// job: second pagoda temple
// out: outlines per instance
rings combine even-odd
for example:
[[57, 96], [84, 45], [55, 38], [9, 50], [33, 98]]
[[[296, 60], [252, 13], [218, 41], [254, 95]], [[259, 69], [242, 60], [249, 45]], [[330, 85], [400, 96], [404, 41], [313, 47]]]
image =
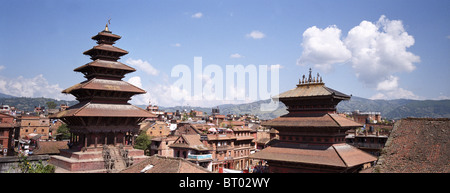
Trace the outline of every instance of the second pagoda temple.
[[[103, 150], [107, 147], [116, 147], [120, 145], [131, 152], [135, 152], [136, 156], [143, 156], [143, 152], [133, 149], [135, 136], [138, 134], [139, 128], [138, 124], [146, 118], [155, 117], [155, 115], [149, 112], [128, 103], [132, 96], [145, 93], [147, 92], [121, 79], [127, 74], [137, 70], [118, 61], [121, 56], [128, 54], [128, 52], [112, 45], [122, 37], [115, 34], [108, 30], [108, 24], [105, 29], [91, 38], [97, 41], [97, 45], [82, 54], [88, 55], [93, 61], [73, 70], [82, 73], [87, 80], [73, 86], [62, 91], [64, 93], [73, 95], [80, 102], [52, 116], [51, 118], [60, 119], [70, 128], [71, 137], [70, 142], [71, 149], [60, 153], [60, 159], [53, 158], [53, 163], [60, 162], [65, 162], [61, 166], [70, 171], [85, 170], [102, 169], [104, 160], [102, 157]], [[87, 168], [88, 161], [81, 159], [74, 159], [84, 157], [91, 159], [98, 159], [98, 163], [92, 163]], [[73, 160], [68, 160], [61, 157], [62, 155]]]
[[308, 77], [303, 76], [296, 88], [289, 90], [274, 97], [285, 104], [289, 113], [263, 123], [263, 126], [269, 127], [278, 130], [280, 139], [278, 143], [249, 156], [249, 158], [267, 161], [268, 167], [268, 172], [273, 173], [329, 172], [357, 172], [371, 165], [377, 158], [352, 146], [345, 143], [346, 130], [362, 127], [362, 125], [339, 115], [336, 112], [336, 107], [339, 102], [343, 100], [348, 100], [352, 97], [345, 94], [325, 86], [319, 74], [315, 78], [311, 74], [311, 68]]

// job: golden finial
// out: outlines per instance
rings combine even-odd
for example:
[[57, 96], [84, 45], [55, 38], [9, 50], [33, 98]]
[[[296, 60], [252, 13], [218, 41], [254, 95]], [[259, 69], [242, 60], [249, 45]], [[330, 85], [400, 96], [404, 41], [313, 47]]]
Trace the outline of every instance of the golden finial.
[[111, 17], [110, 19], [109, 17], [108, 22], [105, 27], [105, 30], [103, 30], [109, 32], [108, 24], [110, 24]]

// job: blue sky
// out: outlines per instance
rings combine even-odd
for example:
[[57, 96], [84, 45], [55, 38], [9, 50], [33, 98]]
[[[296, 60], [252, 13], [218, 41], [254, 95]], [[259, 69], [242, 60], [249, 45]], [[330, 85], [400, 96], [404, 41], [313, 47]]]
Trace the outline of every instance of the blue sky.
[[[219, 103], [238, 103], [243, 101], [172, 101], [167, 95], [167, 89], [178, 79], [170, 76], [175, 65], [182, 64], [194, 68], [194, 57], [202, 57], [203, 66], [214, 64], [225, 69], [225, 65], [277, 65], [279, 69], [279, 92], [295, 88], [299, 78], [311, 68], [322, 75], [326, 86], [354, 96], [377, 99], [411, 98], [416, 99], [450, 99], [449, 77], [450, 49], [450, 1], [391, 1], [206, 1], [56, 1], [1, 1], [0, 2], [0, 92], [17, 96], [38, 97], [42, 96], [63, 99], [73, 99], [73, 97], [60, 94], [61, 90], [85, 80], [81, 73], [76, 73], [72, 70], [91, 61], [89, 57], [81, 54], [96, 44], [91, 37], [104, 29], [107, 19], [111, 18], [110, 31], [123, 37], [114, 45], [130, 52], [119, 61], [137, 68], [136, 72], [127, 75], [124, 79], [144, 88], [149, 94], [134, 97], [132, 103], [146, 103], [150, 100], [159, 105], [168, 106], [182, 104], [209, 106]], [[375, 29], [366, 33], [355, 33], [358, 29]], [[367, 45], [358, 39], [363, 37]], [[320, 45], [328, 45], [324, 51]], [[360, 53], [367, 48], [370, 52]], [[386, 50], [393, 46], [393, 51]]]

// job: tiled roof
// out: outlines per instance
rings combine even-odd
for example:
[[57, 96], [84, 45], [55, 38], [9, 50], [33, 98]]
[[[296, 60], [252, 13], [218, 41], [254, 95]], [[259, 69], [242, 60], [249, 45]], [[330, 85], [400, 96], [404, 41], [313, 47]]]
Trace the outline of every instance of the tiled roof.
[[374, 172], [399, 173], [435, 173], [439, 172], [450, 173], [450, 119], [413, 118], [407, 118], [396, 122], [383, 150], [376, 167], [374, 168]]
[[[171, 148], [175, 147], [176, 148], [185, 148], [194, 149], [198, 151], [208, 151], [213, 149], [210, 147], [205, 146], [200, 140], [200, 135], [196, 134], [182, 134], [174, 143], [170, 145]], [[179, 142], [181, 137], [183, 142], [184, 140], [184, 143], [178, 143], [178, 140]]]
[[108, 104], [88, 102], [83, 102], [70, 107], [64, 111], [62, 111], [50, 117], [57, 118], [72, 116], [81, 116], [79, 117], [87, 116], [91, 116], [114, 117], [156, 117], [156, 115], [130, 104]]
[[346, 118], [340, 116], [336, 114], [330, 114], [328, 113], [317, 116], [299, 117], [295, 117], [283, 116], [267, 121], [262, 124], [263, 126], [282, 127], [362, 127], [362, 125]]
[[120, 39], [121, 37], [121, 36], [114, 34], [106, 32], [99, 32], [98, 34], [92, 37], [92, 39], [97, 40], [98, 38], [99, 40], [101, 36], [106, 36], [114, 38], [116, 40]]
[[113, 52], [118, 53], [121, 55], [129, 54], [128, 53], [128, 51], [124, 50], [114, 46], [107, 44], [100, 44], [93, 47], [93, 48], [84, 52], [83, 54], [88, 55], [93, 54], [94, 52], [94, 50], [101, 50]]
[[144, 173], [212, 173], [206, 169], [188, 161], [182, 158], [166, 157], [155, 155], [148, 158], [121, 171], [120, 173], [139, 173], [147, 166], [152, 165], [153, 167]]
[[83, 69], [89, 66], [98, 67], [108, 68], [113, 69], [117, 69], [124, 70], [132, 72], [136, 71], [135, 69], [127, 65], [117, 61], [110, 61], [98, 59], [97, 59], [93, 61], [77, 68], [75, 69], [74, 70], [74, 71], [81, 72], [82, 70]]
[[324, 86], [324, 83], [314, 83], [316, 84], [311, 84], [297, 85], [297, 87], [288, 91], [282, 93], [272, 98], [296, 98], [300, 97], [301, 98], [306, 97], [327, 96], [334, 96], [347, 99], [350, 99], [350, 96], [330, 88]]
[[93, 78], [93, 79], [85, 81], [81, 83], [75, 85], [62, 91], [62, 93], [69, 93], [75, 90], [83, 89], [100, 90], [114, 91], [123, 92], [139, 93], [140, 94], [146, 93], [145, 91], [127, 82], [120, 80], [113, 80], [101, 79]]
[[38, 141], [37, 144], [37, 149], [33, 151], [33, 154], [37, 155], [46, 154], [60, 154], [59, 148], [60, 149], [68, 149], [67, 141]]
[[269, 147], [249, 156], [249, 158], [254, 158], [264, 160], [278, 161], [299, 163], [306, 164], [323, 165], [337, 167], [347, 168], [375, 161], [377, 160], [377, 158], [354, 147], [345, 143], [339, 144], [322, 145], [316, 144], [289, 144], [281, 142]]

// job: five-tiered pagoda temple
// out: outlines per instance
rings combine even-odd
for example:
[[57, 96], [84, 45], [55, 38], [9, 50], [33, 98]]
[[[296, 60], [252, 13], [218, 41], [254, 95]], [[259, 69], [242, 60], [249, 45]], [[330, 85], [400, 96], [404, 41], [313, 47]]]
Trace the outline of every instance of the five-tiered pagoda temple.
[[303, 76], [296, 88], [289, 90], [274, 97], [285, 104], [289, 113], [263, 123], [263, 126], [274, 128], [279, 131], [280, 142], [249, 156], [249, 158], [267, 161], [269, 172], [278, 173], [323, 172], [357, 172], [371, 165], [377, 158], [354, 147], [345, 143], [346, 130], [362, 127], [360, 124], [346, 118], [336, 113], [336, 107], [339, 102], [343, 100], [348, 100], [352, 97], [345, 94], [325, 86], [319, 74], [315, 77], [312, 77], [310, 68], [309, 77]]
[[[122, 37], [112, 33], [106, 24], [105, 29], [91, 38], [97, 41], [97, 45], [82, 54], [89, 55], [92, 61], [73, 70], [82, 73], [87, 80], [64, 90], [61, 92], [75, 96], [79, 103], [70, 107], [64, 111], [58, 113], [50, 117], [59, 119], [66, 123], [70, 129], [71, 136], [70, 143], [71, 149], [61, 151], [61, 156], [52, 156], [51, 163], [70, 171], [95, 170], [101, 170], [105, 168], [105, 148], [112, 147], [109, 158], [113, 155], [116, 147], [120, 146], [123, 153], [126, 148], [128, 156], [134, 156], [135, 163], [141, 158], [145, 157], [142, 150], [133, 149], [135, 136], [138, 134], [139, 128], [138, 124], [146, 118], [155, 117], [155, 115], [149, 112], [128, 103], [133, 95], [146, 93], [147, 92], [129, 83], [122, 80], [126, 74], [137, 70], [118, 61], [123, 56], [129, 53], [128, 52], [112, 45]], [[113, 161], [121, 161], [117, 159]]]

